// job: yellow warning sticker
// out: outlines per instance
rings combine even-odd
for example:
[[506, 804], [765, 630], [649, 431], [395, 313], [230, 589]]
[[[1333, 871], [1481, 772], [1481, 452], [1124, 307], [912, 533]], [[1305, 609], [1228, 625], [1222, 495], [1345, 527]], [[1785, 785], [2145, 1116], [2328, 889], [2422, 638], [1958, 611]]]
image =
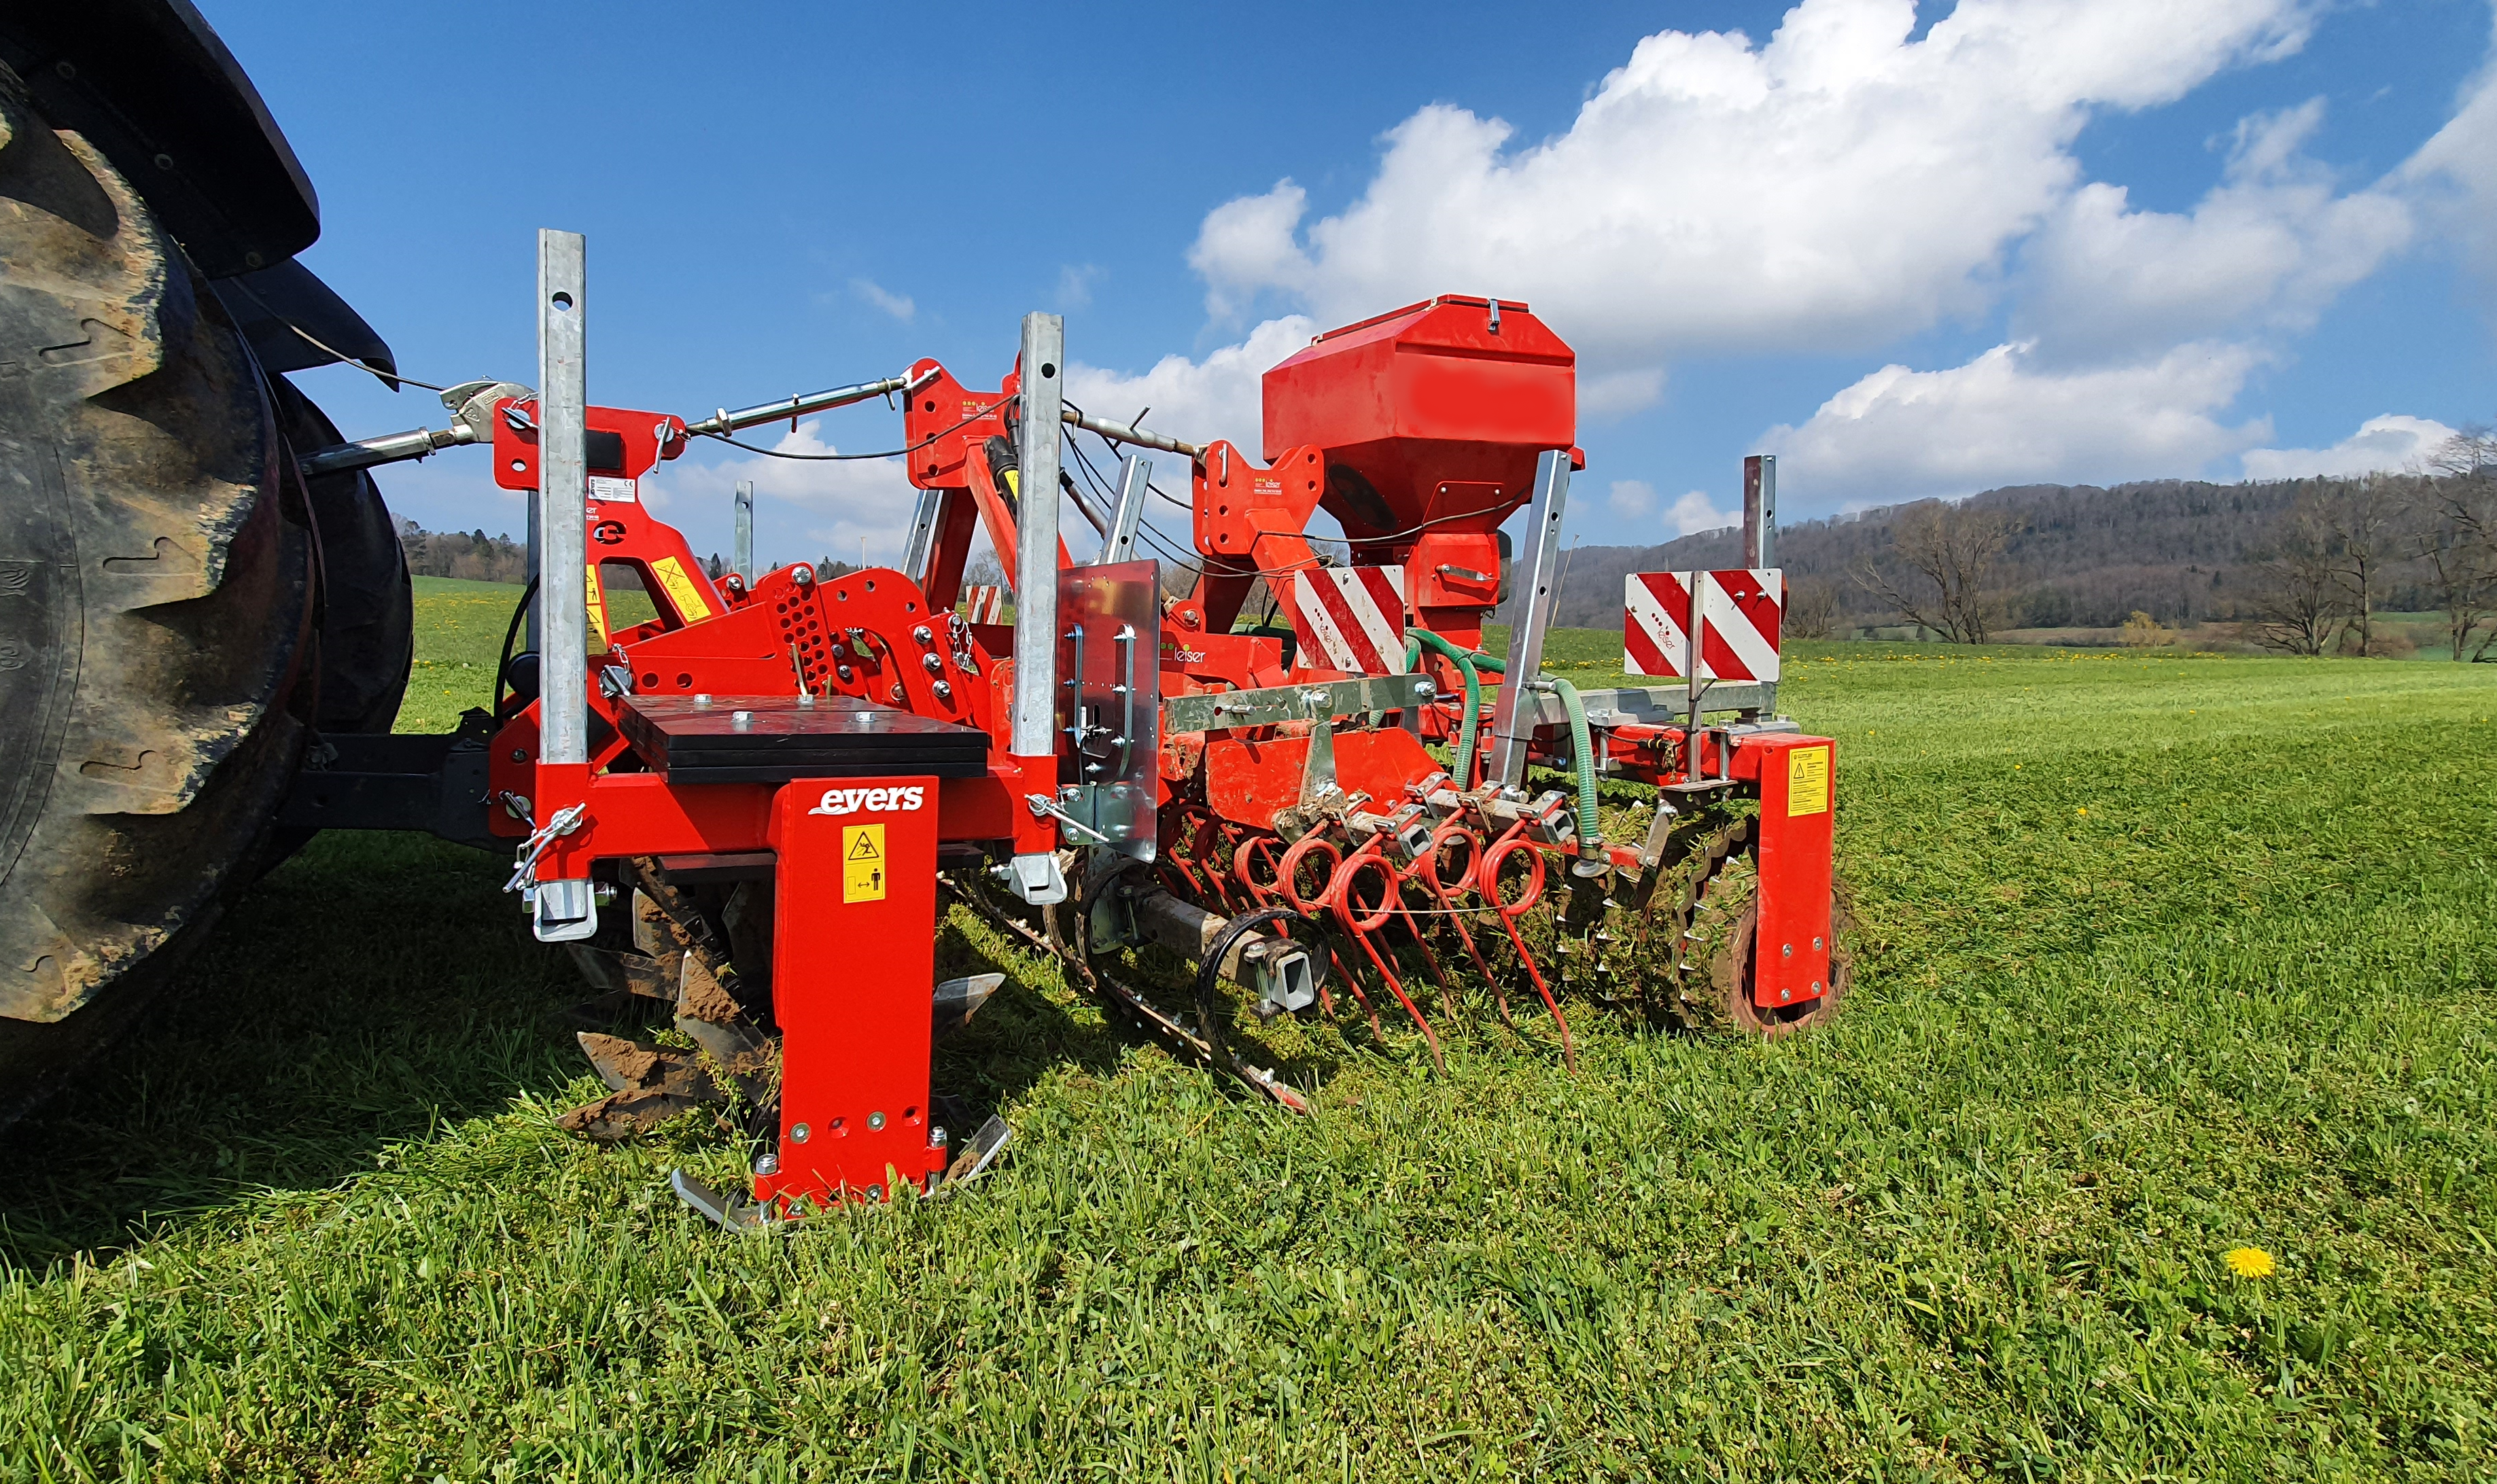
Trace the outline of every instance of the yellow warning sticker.
[[1791, 817], [1827, 812], [1830, 806], [1830, 777], [1831, 748], [1826, 744], [1793, 749], [1788, 753], [1787, 813]]
[[607, 619], [597, 563], [591, 562], [585, 568], [586, 605], [590, 625], [595, 637], [592, 653], [601, 652], [609, 647], [610, 642]]
[[711, 616], [711, 611], [677, 557], [668, 556], [651, 563], [651, 571], [658, 579], [680, 618], [687, 622], [699, 621]]
[[885, 824], [876, 823], [841, 827], [842, 900], [847, 903], [885, 900], [887, 894]]

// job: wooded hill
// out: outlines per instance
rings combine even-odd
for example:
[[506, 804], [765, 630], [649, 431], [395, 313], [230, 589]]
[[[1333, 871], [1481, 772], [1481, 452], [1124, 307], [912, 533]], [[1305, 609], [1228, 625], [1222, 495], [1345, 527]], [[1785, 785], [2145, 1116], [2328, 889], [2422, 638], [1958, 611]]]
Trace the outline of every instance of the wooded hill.
[[[2230, 484], [2161, 480], [2112, 486], [2029, 486], [1996, 489], [1968, 498], [1962, 508], [1999, 510], [2014, 526], [1991, 573], [2007, 627], [2115, 626], [2138, 610], [2170, 626], [2254, 616], [2261, 581], [2256, 565], [2268, 553], [2283, 521], [2300, 500], [2339, 482], [2298, 481]], [[1776, 554], [1792, 591], [1817, 581], [1832, 590], [1842, 627], [1897, 623], [1898, 611], [1855, 576], [1869, 569], [1912, 585], [1893, 545], [1893, 526], [1912, 504], [1781, 525]], [[1624, 577], [1631, 572], [1740, 566], [1739, 528], [1726, 528], [1647, 547], [1581, 546], [1565, 555], [1565, 571], [1556, 622], [1568, 626], [1616, 627], [1621, 621]], [[2417, 577], [2395, 571], [2381, 608], [2428, 609], [2437, 605]]]

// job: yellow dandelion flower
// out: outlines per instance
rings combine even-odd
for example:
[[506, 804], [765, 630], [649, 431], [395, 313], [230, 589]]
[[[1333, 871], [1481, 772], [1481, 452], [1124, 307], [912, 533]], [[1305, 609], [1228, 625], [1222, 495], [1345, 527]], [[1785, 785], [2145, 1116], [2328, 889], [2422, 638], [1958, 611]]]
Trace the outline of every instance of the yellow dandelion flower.
[[2086, 816], [2088, 811], [2085, 806], [2081, 807], [2076, 807], [2076, 815], [2081, 816]]
[[2230, 1249], [2224, 1254], [2224, 1259], [2230, 1271], [2240, 1278], [2251, 1279], [2261, 1279], [2272, 1275], [2276, 1268], [2275, 1258], [2264, 1249], [2252, 1247], [2238, 1247]]

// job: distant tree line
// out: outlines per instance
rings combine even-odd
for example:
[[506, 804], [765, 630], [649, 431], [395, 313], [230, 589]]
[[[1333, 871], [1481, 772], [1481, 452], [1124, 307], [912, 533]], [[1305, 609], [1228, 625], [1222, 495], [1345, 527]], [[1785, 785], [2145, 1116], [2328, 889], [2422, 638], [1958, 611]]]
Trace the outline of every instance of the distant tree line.
[[[507, 534], [489, 535], [481, 529], [467, 533], [427, 531], [413, 520], [401, 519], [397, 527], [411, 575], [522, 584], [530, 578], [525, 545]], [[826, 581], [860, 569], [826, 556], [812, 563], [819, 578]], [[714, 553], [702, 563], [714, 582], [731, 570], [727, 560]], [[605, 580], [616, 585], [638, 587], [638, 582], [622, 573]]]
[[[1788, 579], [1787, 632], [1809, 638], [1894, 624], [1912, 625], [1946, 640], [1977, 644], [2007, 629], [2082, 627], [2122, 630], [2128, 639], [2213, 621], [2240, 625], [2250, 639], [2292, 652], [2380, 653], [2408, 642], [2376, 628], [2382, 612], [2440, 612], [2456, 658], [2497, 661], [2497, 434], [2475, 430], [2450, 439], [2418, 473], [2221, 485], [2176, 479], [2100, 487], [2029, 486], [1993, 489], [1957, 502], [1928, 500], [1783, 525], [1776, 554]], [[1556, 622], [1607, 628], [1620, 622], [1624, 577], [1632, 572], [1733, 567], [1741, 562], [1739, 530], [1728, 527], [1649, 547], [1579, 547], [1565, 556]]]
[[470, 533], [427, 531], [415, 521], [400, 520], [399, 536], [411, 575], [508, 584], [525, 584], [529, 577], [525, 547], [506, 534], [490, 536], [480, 528]]

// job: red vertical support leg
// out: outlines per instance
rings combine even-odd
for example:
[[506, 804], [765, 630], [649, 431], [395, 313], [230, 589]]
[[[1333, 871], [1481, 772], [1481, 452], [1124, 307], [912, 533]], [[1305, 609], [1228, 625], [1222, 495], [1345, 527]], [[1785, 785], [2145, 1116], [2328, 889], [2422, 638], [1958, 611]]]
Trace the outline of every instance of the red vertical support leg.
[[1827, 739], [1787, 735], [1747, 739], [1744, 747], [1764, 749], [1759, 765], [1760, 801], [1754, 1000], [1763, 1008], [1788, 1007], [1821, 997], [1829, 982], [1835, 788], [1834, 742]]
[[774, 953], [774, 1015], [782, 1033], [779, 1168], [755, 1180], [755, 1197], [765, 1203], [890, 1197], [898, 1181], [924, 1183], [945, 1165], [945, 1150], [932, 1147], [929, 1092], [935, 905], [938, 781], [932, 777], [815, 779], [789, 783], [775, 800], [773, 837], [778, 855]]

